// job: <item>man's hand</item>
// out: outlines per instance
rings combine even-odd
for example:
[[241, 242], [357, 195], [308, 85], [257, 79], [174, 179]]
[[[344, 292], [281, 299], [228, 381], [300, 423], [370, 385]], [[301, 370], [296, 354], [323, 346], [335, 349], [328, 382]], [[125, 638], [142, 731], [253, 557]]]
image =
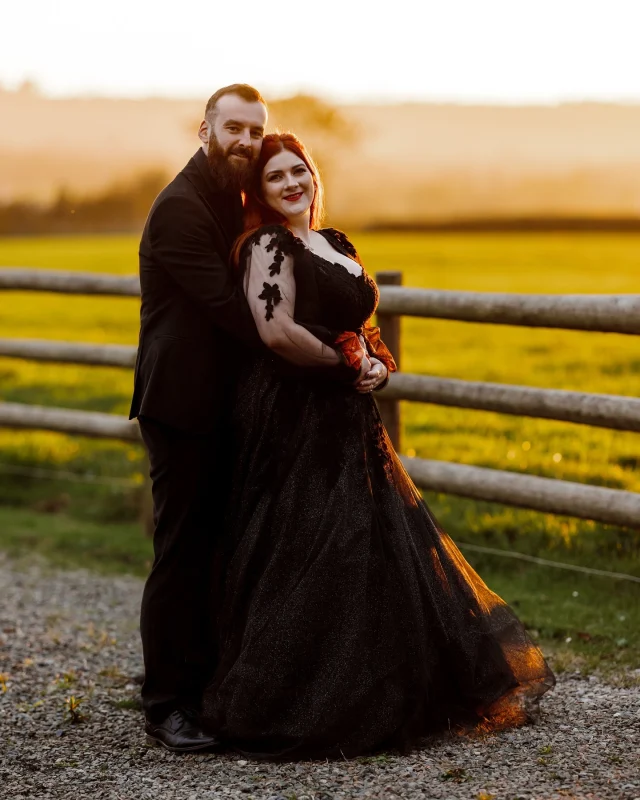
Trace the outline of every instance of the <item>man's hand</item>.
[[374, 357], [370, 357], [370, 368], [363, 376], [361, 370], [361, 375], [355, 385], [356, 390], [360, 393], [368, 393], [372, 391], [380, 385], [387, 379], [388, 373], [387, 367], [380, 361]]

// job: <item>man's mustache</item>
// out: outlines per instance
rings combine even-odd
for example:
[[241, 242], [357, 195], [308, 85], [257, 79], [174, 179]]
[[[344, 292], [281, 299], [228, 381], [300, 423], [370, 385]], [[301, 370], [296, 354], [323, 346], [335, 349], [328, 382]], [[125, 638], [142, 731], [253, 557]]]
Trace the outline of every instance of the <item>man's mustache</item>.
[[229, 155], [238, 155], [244, 157], [249, 161], [253, 161], [253, 153], [251, 148], [240, 146], [235, 146], [229, 153]]

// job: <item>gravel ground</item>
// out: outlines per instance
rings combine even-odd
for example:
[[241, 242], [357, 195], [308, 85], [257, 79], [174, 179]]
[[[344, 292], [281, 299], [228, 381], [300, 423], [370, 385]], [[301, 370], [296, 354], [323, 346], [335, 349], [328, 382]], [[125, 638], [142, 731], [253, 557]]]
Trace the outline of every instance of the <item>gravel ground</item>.
[[137, 578], [103, 577], [87, 572], [53, 572], [42, 565], [17, 564], [0, 558], [0, 798], [54, 798], [132, 800], [207, 800], [214, 798], [255, 798], [277, 800], [324, 800], [344, 798], [475, 800], [551, 800], [557, 798], [640, 800], [640, 689], [614, 687], [593, 676], [562, 674], [555, 691], [544, 698], [542, 720], [536, 726], [475, 738], [443, 735], [410, 756], [385, 755], [348, 761], [269, 764], [247, 761], [234, 755], [175, 755], [145, 744], [135, 676], [142, 670], [137, 621], [142, 584]]

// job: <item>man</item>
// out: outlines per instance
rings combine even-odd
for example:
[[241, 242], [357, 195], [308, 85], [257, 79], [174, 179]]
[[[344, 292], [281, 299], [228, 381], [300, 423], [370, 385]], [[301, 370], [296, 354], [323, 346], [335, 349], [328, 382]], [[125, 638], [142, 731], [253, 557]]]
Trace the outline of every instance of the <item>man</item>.
[[[203, 146], [154, 201], [140, 243], [141, 327], [130, 418], [137, 417], [149, 456], [154, 508], [154, 562], [142, 598], [141, 629], [145, 667], [142, 693], [147, 735], [172, 751], [194, 751], [217, 745], [216, 737], [205, 732], [197, 722], [201, 693], [216, 665], [214, 622], [217, 596], [221, 581], [215, 579], [216, 549], [220, 541], [229, 472], [228, 403], [235, 364], [241, 356], [243, 346], [262, 347], [248, 307], [236, 288], [228, 262], [231, 246], [242, 229], [241, 189], [247, 184], [260, 151], [267, 115], [265, 102], [255, 89], [240, 83], [218, 90], [209, 100], [198, 134]], [[333, 349], [328, 351], [327, 379], [354, 381], [357, 377]], [[302, 361], [300, 350], [293, 348], [294, 369], [319, 367], [316, 360]]]

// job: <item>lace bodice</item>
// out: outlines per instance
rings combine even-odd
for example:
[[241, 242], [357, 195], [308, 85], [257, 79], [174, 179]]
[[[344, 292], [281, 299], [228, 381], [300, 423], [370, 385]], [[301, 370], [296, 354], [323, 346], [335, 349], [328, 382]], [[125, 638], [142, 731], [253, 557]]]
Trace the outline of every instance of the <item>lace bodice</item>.
[[[268, 269], [269, 277], [274, 279], [264, 281], [262, 291], [258, 296], [264, 303], [266, 321], [272, 320], [274, 309], [282, 299], [281, 288], [278, 279], [285, 256], [292, 256], [296, 291], [295, 318], [303, 323], [321, 325], [336, 331], [360, 331], [375, 311], [379, 297], [377, 286], [363, 267], [360, 275], [353, 274], [342, 264], [337, 261], [333, 262], [312, 251], [286, 228], [280, 225], [263, 226], [246, 241], [243, 261], [245, 271], [249, 266], [251, 247], [259, 242], [265, 247], [265, 236], [269, 237], [265, 250], [274, 257]], [[345, 234], [332, 227], [318, 231], [338, 252], [360, 262], [356, 250]]]

